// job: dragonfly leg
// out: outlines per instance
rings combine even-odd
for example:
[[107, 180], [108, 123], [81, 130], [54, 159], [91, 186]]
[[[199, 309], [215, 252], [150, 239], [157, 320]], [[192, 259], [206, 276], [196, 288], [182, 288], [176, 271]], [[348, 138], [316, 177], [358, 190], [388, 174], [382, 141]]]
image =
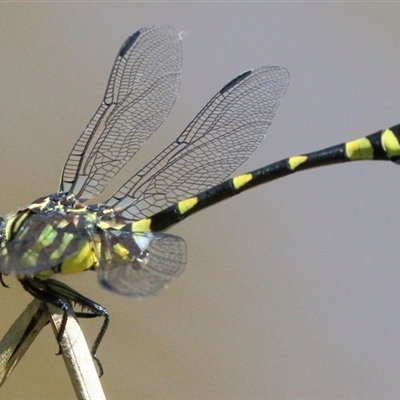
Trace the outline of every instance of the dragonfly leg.
[[67, 298], [63, 297], [58, 294], [51, 291], [47, 290], [47, 286], [44, 281], [41, 281], [35, 278], [24, 277], [19, 279], [22, 285], [26, 291], [36, 298], [46, 303], [49, 303], [62, 310], [63, 316], [60, 329], [57, 335], [57, 340], [59, 347], [58, 356], [62, 352], [60, 343], [64, 335], [66, 325], [69, 312], [73, 311], [72, 307]]
[[[75, 312], [76, 318], [88, 318], [103, 317], [104, 320], [99, 332], [92, 346], [91, 351], [92, 356], [96, 363], [98, 368], [100, 378], [103, 374], [103, 367], [96, 353], [101, 342], [108, 328], [110, 318], [108, 311], [104, 307], [90, 299], [82, 295], [68, 286], [59, 281], [51, 279], [49, 279], [44, 282], [46, 282], [46, 286], [51, 292], [69, 300], [69, 301], [82, 307], [82, 311], [79, 312]], [[85, 308], [88, 312], [83, 311]]]

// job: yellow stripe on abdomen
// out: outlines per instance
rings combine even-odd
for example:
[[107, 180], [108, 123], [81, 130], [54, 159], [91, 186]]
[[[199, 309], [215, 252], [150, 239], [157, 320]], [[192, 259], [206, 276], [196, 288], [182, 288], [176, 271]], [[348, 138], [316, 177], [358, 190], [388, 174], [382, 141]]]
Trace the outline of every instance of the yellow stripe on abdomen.
[[198, 198], [196, 197], [191, 197], [193, 198], [186, 199], [181, 201], [177, 203], [178, 210], [180, 214], [184, 214], [186, 213], [194, 207], [198, 202]]
[[389, 158], [393, 157], [400, 156], [400, 147], [399, 142], [392, 130], [388, 129], [387, 129], [382, 133], [381, 140], [382, 146], [384, 149], [386, 153]]
[[369, 160], [374, 158], [373, 149], [371, 143], [368, 139], [364, 137], [350, 142], [345, 143], [345, 148], [346, 156], [351, 160]]
[[150, 218], [146, 218], [138, 221], [134, 221], [131, 226], [132, 233], [133, 232], [146, 232], [151, 230], [150, 228], [151, 224], [151, 220]]
[[247, 173], [234, 177], [232, 180], [233, 185], [236, 190], [240, 189], [243, 186], [249, 182], [253, 179], [253, 177], [251, 173]]
[[307, 156], [302, 155], [300, 156], [294, 156], [289, 158], [288, 160], [288, 164], [291, 170], [294, 171], [297, 167], [305, 162], [308, 158]]

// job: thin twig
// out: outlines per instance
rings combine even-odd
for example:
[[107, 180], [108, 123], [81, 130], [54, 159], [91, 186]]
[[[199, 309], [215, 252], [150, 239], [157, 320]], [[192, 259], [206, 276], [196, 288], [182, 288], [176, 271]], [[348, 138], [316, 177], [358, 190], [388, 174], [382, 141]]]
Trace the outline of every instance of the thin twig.
[[[63, 337], [60, 344], [64, 361], [66, 365], [71, 381], [78, 399], [86, 400], [90, 399], [105, 400], [105, 396], [90, 352], [85, 339], [76, 318], [68, 317]], [[64, 315], [61, 310], [49, 304], [48, 307], [51, 317], [52, 325], [56, 338]]]
[[[17, 319], [0, 342], [0, 386], [2, 385], [18, 363], [43, 327], [50, 321], [57, 339], [58, 331], [61, 325], [63, 313], [57, 308], [34, 299]], [[103, 391], [88, 347], [82, 332], [74, 315], [69, 315], [63, 336], [60, 345], [64, 361], [77, 397], [80, 400], [87, 400], [91, 399], [102, 400], [106, 398]]]
[[21, 359], [36, 337], [43, 327], [48, 323], [49, 319], [48, 310], [44, 303], [34, 299], [12, 325], [0, 343], [0, 386], [2, 386], [17, 364]]

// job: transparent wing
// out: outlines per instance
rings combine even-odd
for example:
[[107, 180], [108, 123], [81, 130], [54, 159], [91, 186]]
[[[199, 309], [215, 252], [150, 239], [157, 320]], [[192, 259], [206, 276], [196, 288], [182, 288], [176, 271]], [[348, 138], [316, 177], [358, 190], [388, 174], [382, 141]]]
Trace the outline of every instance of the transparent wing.
[[22, 226], [14, 238], [0, 249], [0, 272], [8, 274], [33, 274], [46, 269], [59, 265], [67, 258], [79, 252], [91, 239], [87, 231], [84, 226], [85, 222], [83, 218], [68, 214], [64, 215], [55, 213], [47, 215], [35, 214], [28, 219]]
[[98, 281], [104, 288], [123, 295], [135, 297], [144, 297], [154, 295], [183, 272], [186, 264], [186, 246], [184, 240], [176, 236], [166, 234], [147, 232], [142, 233], [126, 231], [102, 231], [102, 255], [98, 272]]
[[171, 27], [155, 26], [139, 30], [127, 39], [123, 44], [114, 63], [103, 100], [99, 108], [73, 148], [65, 164], [61, 180], [60, 191], [73, 194], [83, 202], [101, 193], [107, 184], [140, 148], [148, 137], [158, 128], [170, 112], [178, 93], [182, 61], [181, 41], [179, 36]]
[[245, 72], [224, 86], [205, 106], [177, 139], [128, 181], [105, 203], [118, 210], [124, 218], [139, 219], [148, 217], [174, 203], [203, 191], [224, 180], [244, 162], [248, 159], [262, 141], [273, 118], [288, 85], [289, 77], [287, 70], [281, 67], [264, 67]]

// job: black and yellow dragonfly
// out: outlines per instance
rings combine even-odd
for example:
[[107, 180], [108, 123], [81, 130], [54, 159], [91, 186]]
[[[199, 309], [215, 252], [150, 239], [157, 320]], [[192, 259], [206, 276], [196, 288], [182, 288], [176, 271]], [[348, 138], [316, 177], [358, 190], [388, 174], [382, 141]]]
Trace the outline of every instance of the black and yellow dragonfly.
[[37, 200], [5, 221], [0, 218], [0, 274], [15, 274], [25, 289], [35, 297], [63, 309], [64, 317], [59, 337], [61, 341], [68, 314], [72, 309], [71, 303], [79, 304], [84, 310], [75, 314], [79, 317], [104, 316], [103, 325], [92, 347], [92, 354], [103, 373], [96, 352], [109, 323], [109, 316], [105, 308], [51, 277], [57, 273], [66, 274], [96, 270], [99, 282], [105, 288], [123, 295], [138, 297], [153, 295], [182, 273], [186, 264], [186, 247], [183, 239], [163, 232], [189, 215], [260, 184], [303, 170], [325, 165], [358, 160], [389, 160], [400, 163], [400, 125], [380, 131], [371, 135], [312, 153], [294, 156], [224, 181], [234, 171], [248, 159], [262, 141], [289, 83], [288, 71], [281, 67], [264, 67], [244, 72], [224, 86], [193, 119], [181, 135], [130, 179], [103, 204], [83, 205], [86, 201], [100, 194], [109, 182], [136, 153], [147, 139], [167, 117], [177, 97], [182, 61], [180, 36], [170, 27], [156, 26], [139, 30], [124, 42], [117, 55], [101, 105], [71, 151], [63, 170], [59, 191]]

